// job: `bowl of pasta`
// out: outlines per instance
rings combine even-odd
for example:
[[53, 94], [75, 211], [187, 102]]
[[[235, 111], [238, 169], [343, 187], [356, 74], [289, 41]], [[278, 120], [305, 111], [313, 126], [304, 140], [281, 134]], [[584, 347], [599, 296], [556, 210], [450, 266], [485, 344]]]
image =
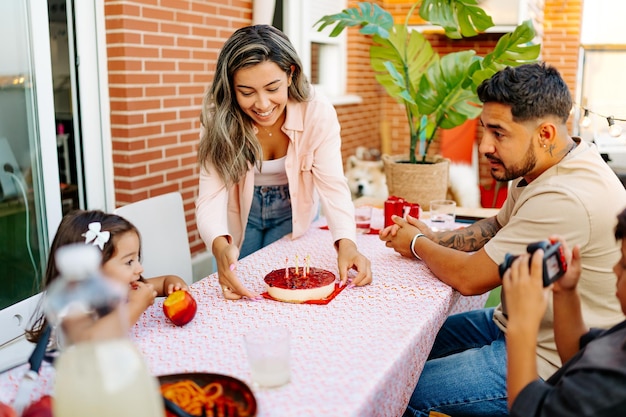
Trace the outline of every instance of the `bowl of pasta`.
[[[249, 386], [240, 380], [230, 376], [210, 373], [183, 373], [159, 376], [160, 389], [163, 396], [176, 404], [188, 413], [195, 416], [226, 415], [236, 415], [240, 417], [252, 417], [256, 415], [257, 407], [256, 400]], [[167, 412], [168, 417], [174, 415]]]

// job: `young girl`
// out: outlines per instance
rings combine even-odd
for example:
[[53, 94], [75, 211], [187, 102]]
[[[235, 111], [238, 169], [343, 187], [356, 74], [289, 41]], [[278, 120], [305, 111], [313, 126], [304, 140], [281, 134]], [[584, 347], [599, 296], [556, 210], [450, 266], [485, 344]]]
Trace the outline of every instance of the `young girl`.
[[[67, 215], [62, 219], [52, 244], [48, 260], [44, 281], [44, 289], [48, 287], [59, 275], [54, 259], [58, 249], [67, 245], [81, 243], [97, 246], [102, 252], [102, 272], [105, 277], [129, 286], [127, 309], [129, 327], [134, 325], [142, 314], [154, 301], [156, 296], [166, 296], [176, 290], [183, 289], [188, 291], [188, 286], [179, 276], [167, 275], [146, 279], [141, 276], [143, 269], [140, 262], [140, 251], [141, 243], [139, 231], [130, 222], [115, 214], [108, 214], [98, 210], [86, 211], [78, 210]], [[46, 319], [40, 304], [35, 314], [36, 319], [31, 330], [27, 332], [27, 338], [32, 342], [37, 342], [46, 324]]]

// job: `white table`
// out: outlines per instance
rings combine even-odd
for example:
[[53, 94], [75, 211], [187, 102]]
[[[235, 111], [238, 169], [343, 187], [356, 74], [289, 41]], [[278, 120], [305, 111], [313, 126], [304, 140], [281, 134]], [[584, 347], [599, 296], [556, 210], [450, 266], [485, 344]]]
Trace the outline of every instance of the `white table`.
[[[162, 299], [158, 299], [143, 315], [131, 332], [131, 337], [137, 344], [153, 373], [159, 375], [189, 372], [205, 372], [227, 374], [250, 384], [250, 375], [243, 343], [243, 334], [250, 328], [277, 324], [288, 326], [292, 334], [292, 381], [285, 386], [273, 389], [253, 389], [258, 405], [258, 417], [329, 416], [399, 416], [404, 411], [439, 328], [449, 313], [482, 307], [487, 296], [463, 297], [438, 280], [421, 261], [402, 258], [384, 245], [377, 235], [358, 235], [359, 250], [372, 261], [374, 281], [369, 286], [347, 288], [327, 305], [290, 304], [265, 299], [261, 301], [228, 301], [223, 298], [214, 274], [190, 286], [199, 306], [198, 313], [192, 322], [183, 327], [175, 327], [166, 320], [162, 312]], [[260, 292], [264, 290], [263, 276], [268, 272], [285, 266], [285, 256], [292, 260], [298, 254], [302, 266], [305, 255], [311, 255], [311, 265], [336, 272], [336, 256], [329, 231], [314, 226], [306, 235], [296, 240], [284, 238], [240, 261], [237, 267], [238, 275], [249, 288]], [[9, 402], [14, 397], [24, 366], [0, 376], [0, 401]], [[51, 391], [53, 371], [47, 367], [42, 374], [42, 383], [33, 394], [33, 398]]]

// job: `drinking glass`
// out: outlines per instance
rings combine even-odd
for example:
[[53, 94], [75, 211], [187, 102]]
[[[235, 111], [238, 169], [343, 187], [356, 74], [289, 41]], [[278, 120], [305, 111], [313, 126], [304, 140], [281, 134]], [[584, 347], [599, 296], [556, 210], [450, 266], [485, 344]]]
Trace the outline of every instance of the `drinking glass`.
[[279, 326], [259, 328], [248, 332], [244, 335], [244, 340], [251, 372], [251, 378], [254, 385], [265, 388], [269, 388], [282, 386], [290, 381], [290, 333], [288, 328]]
[[432, 231], [444, 231], [453, 229], [455, 224], [455, 220], [456, 202], [453, 200], [432, 200], [430, 203], [430, 223]]

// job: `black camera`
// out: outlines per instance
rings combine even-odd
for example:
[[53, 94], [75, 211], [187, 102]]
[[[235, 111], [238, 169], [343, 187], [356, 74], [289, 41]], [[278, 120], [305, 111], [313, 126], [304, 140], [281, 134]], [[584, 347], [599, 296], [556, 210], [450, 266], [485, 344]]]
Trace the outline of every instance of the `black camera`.
[[[532, 243], [527, 246], [527, 252], [532, 255], [537, 249], [544, 249], [543, 266], [543, 286], [546, 287], [561, 277], [567, 271], [567, 264], [562, 246], [560, 242], [552, 243], [548, 241], [542, 241], [538, 242]], [[507, 253], [504, 260], [499, 266], [499, 272], [501, 279], [508, 268], [509, 269], [512, 263], [519, 255], [514, 255]], [[529, 258], [529, 266], [531, 261]]]

